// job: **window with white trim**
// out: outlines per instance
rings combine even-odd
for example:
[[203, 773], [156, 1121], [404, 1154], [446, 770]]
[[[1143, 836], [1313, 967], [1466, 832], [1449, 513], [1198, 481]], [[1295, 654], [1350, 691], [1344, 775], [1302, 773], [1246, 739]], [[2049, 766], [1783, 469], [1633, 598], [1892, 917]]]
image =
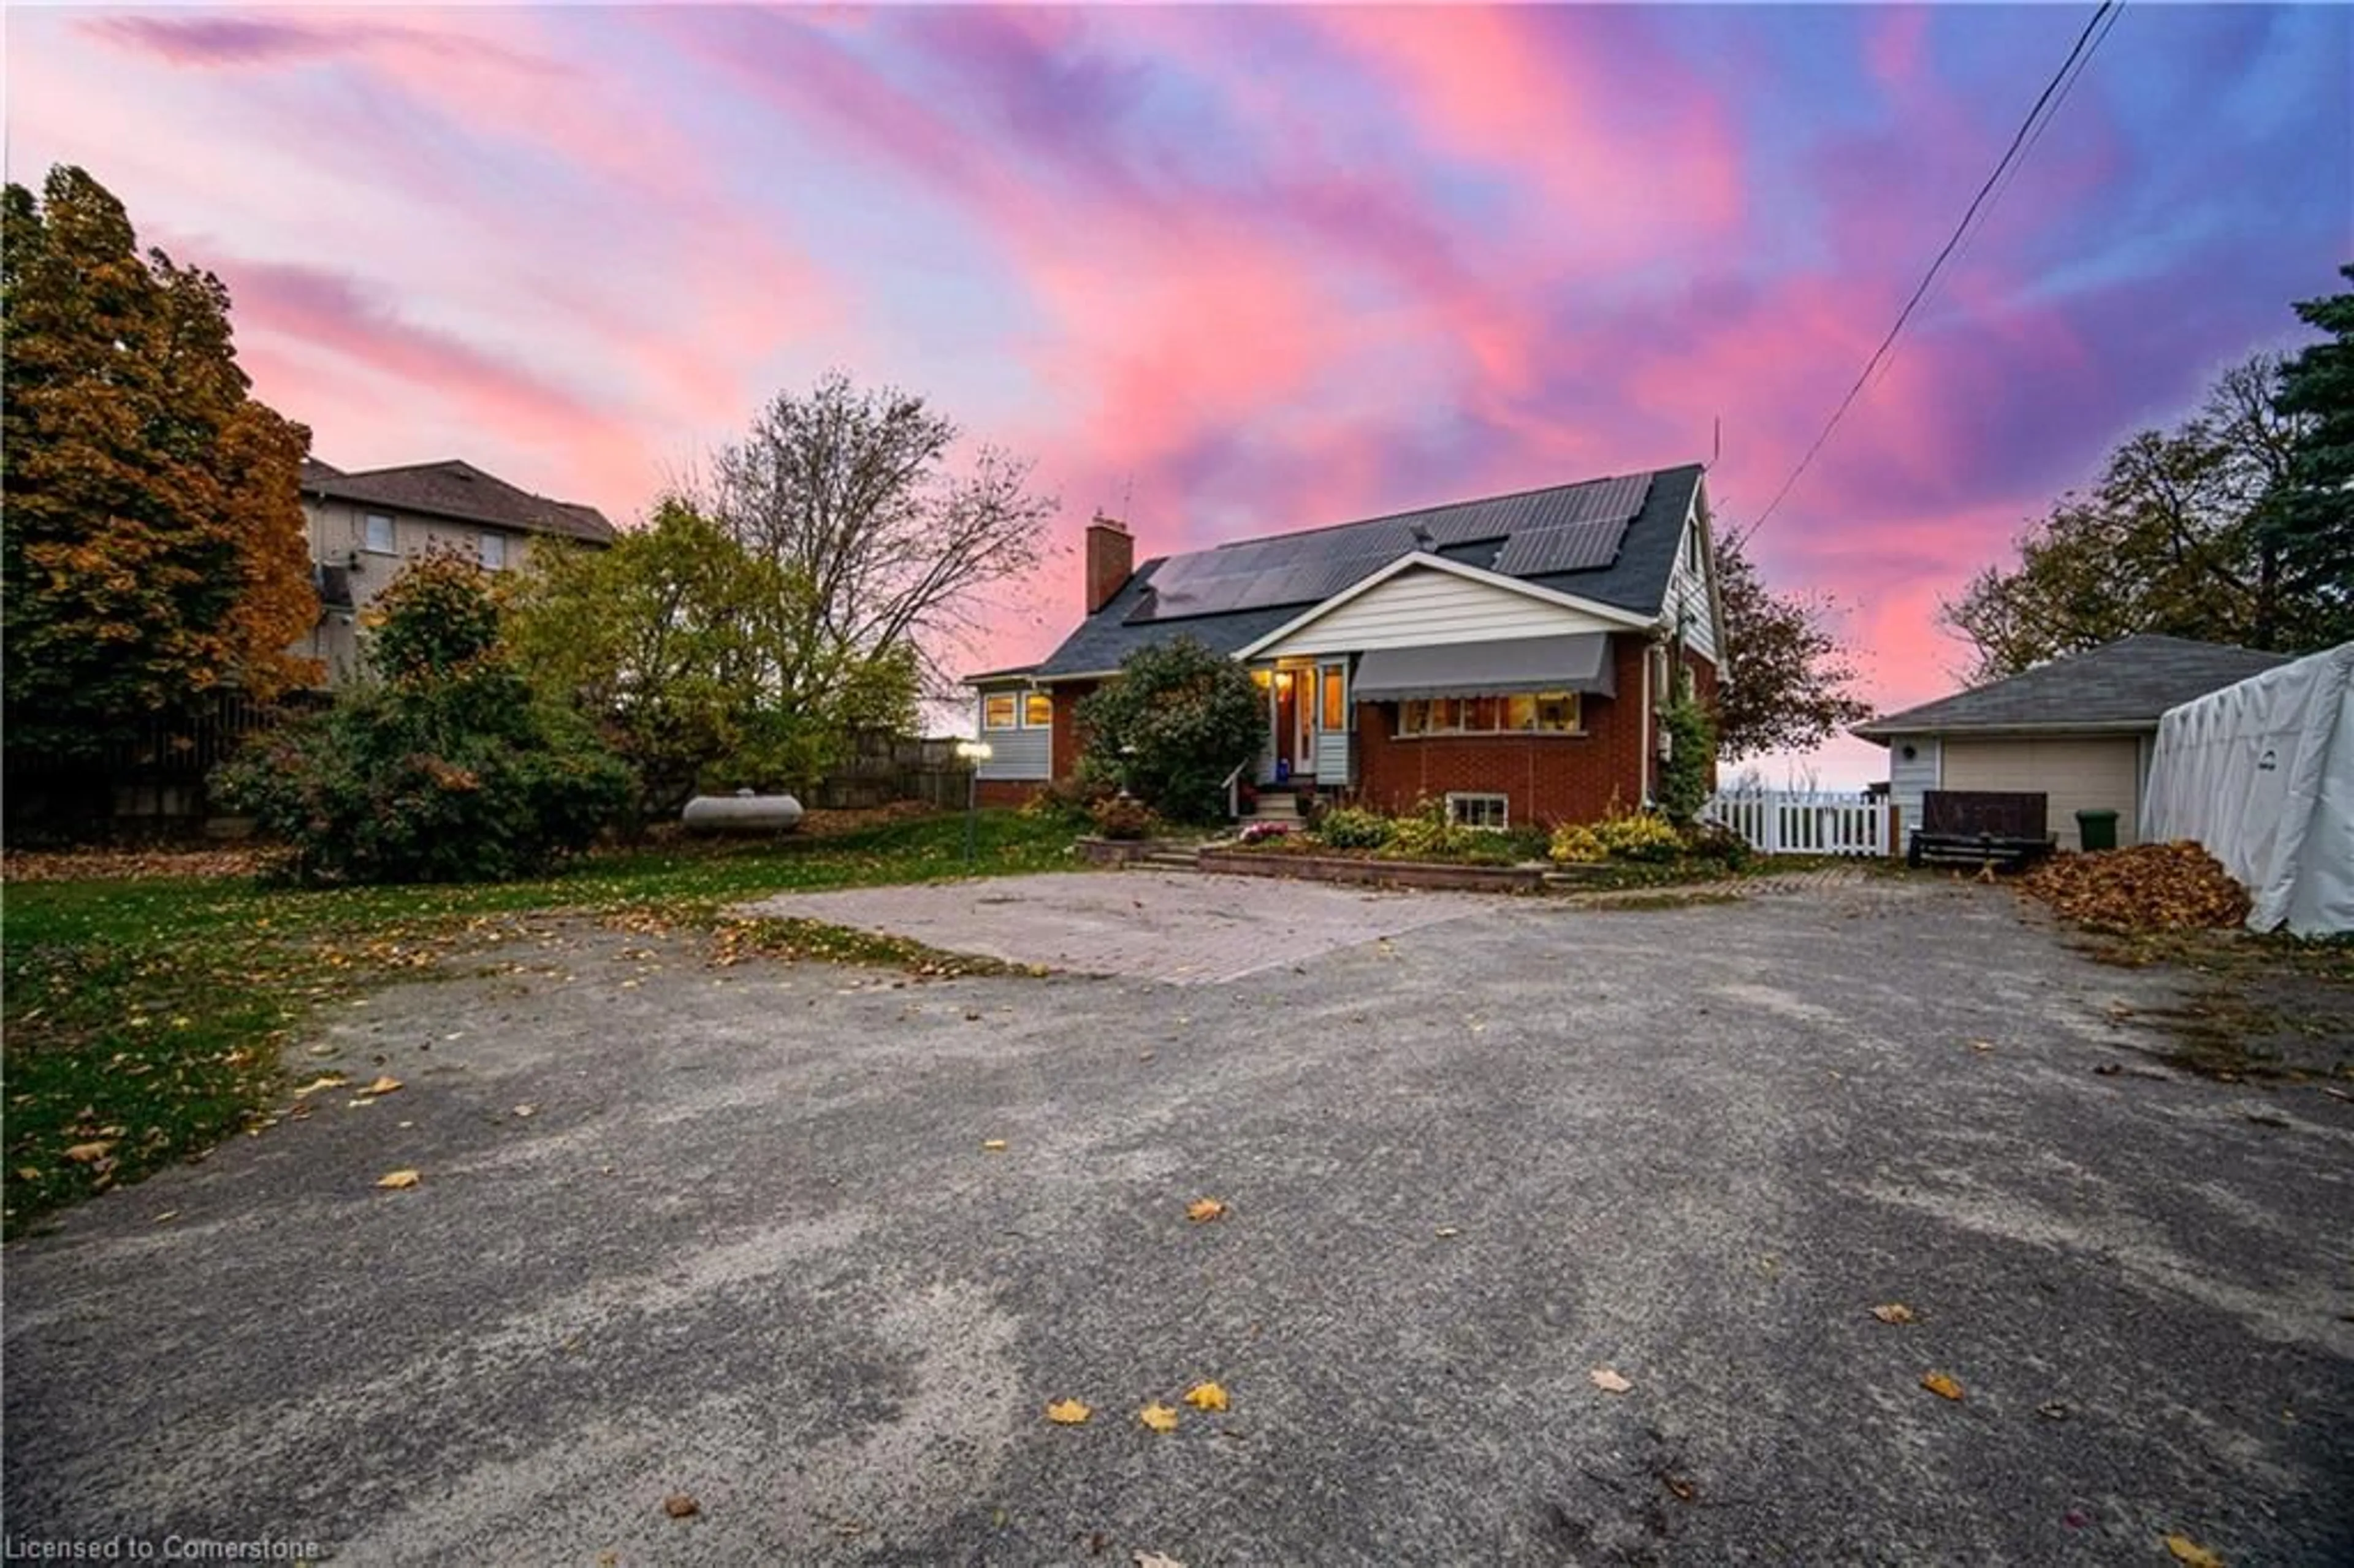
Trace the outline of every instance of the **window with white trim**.
[[997, 730], [1018, 727], [1019, 711], [1015, 693], [991, 693], [983, 697], [983, 728]]
[[1445, 798], [1449, 822], [1461, 827], [1482, 830], [1503, 831], [1509, 826], [1509, 800], [1506, 795], [1488, 793], [1448, 792]]
[[1050, 728], [1053, 721], [1053, 705], [1049, 693], [1034, 691], [1024, 694], [1023, 721], [1025, 728]]
[[366, 553], [389, 555], [396, 553], [394, 522], [388, 514], [371, 513], [364, 514], [362, 521], [362, 548]]
[[478, 537], [479, 563], [486, 570], [504, 570], [508, 563], [508, 542], [505, 535], [486, 531]]
[[1500, 696], [1417, 699], [1401, 701], [1396, 734], [1402, 736], [1533, 733], [1576, 734], [1582, 729], [1580, 694], [1574, 692], [1553, 692]]

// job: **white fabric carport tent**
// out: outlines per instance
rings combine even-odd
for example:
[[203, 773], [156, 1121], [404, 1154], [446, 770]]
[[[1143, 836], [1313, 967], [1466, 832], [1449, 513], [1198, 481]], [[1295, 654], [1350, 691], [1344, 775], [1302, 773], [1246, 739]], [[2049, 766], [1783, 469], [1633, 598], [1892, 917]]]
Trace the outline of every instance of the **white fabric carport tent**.
[[2161, 719], [2143, 815], [2147, 839], [2196, 839], [2250, 890], [2254, 905], [2246, 923], [2260, 932], [2284, 926], [2300, 937], [2354, 931], [2354, 641], [2261, 673], [2167, 712]]

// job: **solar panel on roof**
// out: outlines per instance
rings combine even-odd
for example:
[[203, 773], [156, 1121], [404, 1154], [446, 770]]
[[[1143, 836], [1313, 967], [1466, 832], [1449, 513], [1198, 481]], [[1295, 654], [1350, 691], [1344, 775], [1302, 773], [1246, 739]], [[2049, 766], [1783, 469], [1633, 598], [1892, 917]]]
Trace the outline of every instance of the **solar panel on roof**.
[[1239, 542], [1169, 559], [1156, 571], [1150, 593], [1129, 619], [1158, 620], [1320, 601], [1340, 591], [1409, 551], [1500, 541], [1491, 569], [1509, 575], [1534, 576], [1605, 567], [1615, 560], [1627, 530], [1645, 504], [1652, 476], [1643, 472], [1528, 493], [1439, 507], [1300, 534]]

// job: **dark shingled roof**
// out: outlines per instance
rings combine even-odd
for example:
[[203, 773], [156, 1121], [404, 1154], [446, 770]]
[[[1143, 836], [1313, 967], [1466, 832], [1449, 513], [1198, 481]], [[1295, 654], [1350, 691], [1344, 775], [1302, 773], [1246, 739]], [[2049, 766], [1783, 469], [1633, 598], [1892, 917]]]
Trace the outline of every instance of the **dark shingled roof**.
[[525, 492], [460, 460], [347, 472], [314, 460], [305, 460], [302, 478], [302, 490], [323, 497], [606, 545], [615, 539], [614, 526], [594, 507], [552, 500]]
[[[1172, 557], [1156, 557], [1142, 564], [1107, 604], [1087, 619], [1051, 655], [1033, 668], [997, 672], [998, 676], [1055, 677], [1109, 672], [1135, 649], [1182, 635], [1192, 636], [1219, 652], [1232, 653], [1290, 621], [1325, 597], [1214, 614], [1148, 620], [1152, 577]], [[1652, 471], [1640, 509], [1627, 526], [1609, 561], [1586, 569], [1527, 576], [1522, 580], [1640, 614], [1656, 614], [1663, 608], [1682, 527], [1704, 471], [1695, 464]], [[1394, 533], [1399, 518], [1429, 519], [1447, 513], [1486, 508], [1521, 497], [1493, 497], [1320, 528], [1288, 536], [1312, 539], [1337, 556], [1359, 552], [1369, 534]], [[1444, 546], [1431, 553], [1490, 571], [1503, 542], [1500, 538]], [[1595, 482], [1583, 482], [1522, 493], [1532, 502]], [[1218, 547], [1225, 550], [1256, 541], [1243, 539]], [[1388, 562], [1367, 566], [1366, 576]]]
[[2160, 635], [2138, 633], [2083, 653], [2051, 661], [2027, 672], [1856, 726], [1854, 734], [1883, 743], [1897, 735], [2089, 728], [2155, 730], [2164, 711], [2288, 662], [2289, 656]]

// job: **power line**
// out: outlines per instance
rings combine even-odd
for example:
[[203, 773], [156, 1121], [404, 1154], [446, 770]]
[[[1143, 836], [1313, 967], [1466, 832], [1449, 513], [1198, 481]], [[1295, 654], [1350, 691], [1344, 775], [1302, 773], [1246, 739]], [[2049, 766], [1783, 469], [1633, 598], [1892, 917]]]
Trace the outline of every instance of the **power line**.
[[2072, 73], [2081, 74], [2080, 59], [2086, 63], [2111, 25], [2124, 0], [2102, 0], [2062, 62], [2038, 96], [1999, 161], [1980, 187], [1894, 322], [1804, 456], [1744, 537], [1762, 527], [1795, 487], [1892, 350], [1899, 335], [1926, 295], [1943, 268], [1962, 245], [1965, 236], [2026, 148], [2041, 134], [2041, 126], [2056, 110], [2074, 83]]

